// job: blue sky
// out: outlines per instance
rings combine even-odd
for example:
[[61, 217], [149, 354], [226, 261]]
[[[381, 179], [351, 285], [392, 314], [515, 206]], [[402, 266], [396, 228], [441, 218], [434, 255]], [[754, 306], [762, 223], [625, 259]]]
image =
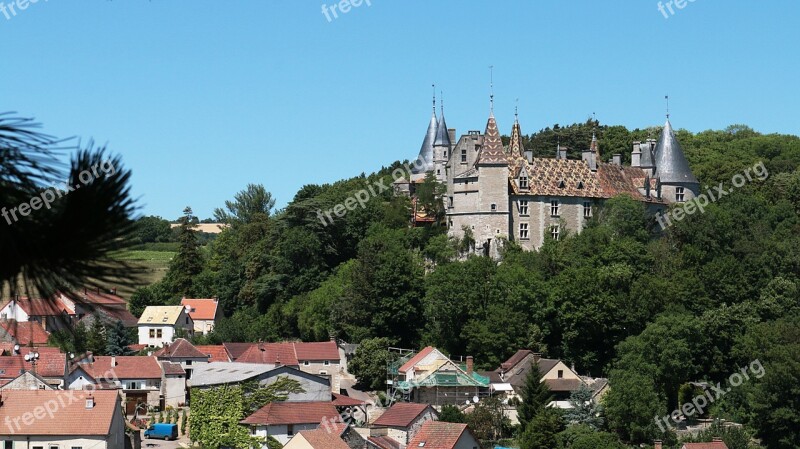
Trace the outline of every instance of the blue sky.
[[528, 133], [550, 125], [583, 121], [595, 111], [600, 122], [637, 128], [664, 123], [664, 94], [670, 94], [673, 125], [697, 132], [743, 122], [762, 132], [800, 134], [798, 75], [800, 67], [800, 1], [729, 1], [695, 0], [666, 19], [653, 0], [581, 1], [550, 0], [502, 1], [373, 0], [328, 21], [322, 11], [323, 1], [41, 0], [7, 18], [0, 12], [1, 69], [0, 110], [37, 118], [51, 134], [106, 141], [133, 171], [132, 187], [144, 213], [175, 218], [187, 204], [203, 219], [248, 183], [263, 183], [283, 207], [303, 184], [319, 184], [371, 172], [398, 159], [415, 158], [430, 115], [432, 82], [444, 92], [447, 123], [459, 133], [484, 128], [488, 112], [489, 65], [494, 65], [496, 114], [502, 133], [509, 133], [517, 97], [523, 131]]

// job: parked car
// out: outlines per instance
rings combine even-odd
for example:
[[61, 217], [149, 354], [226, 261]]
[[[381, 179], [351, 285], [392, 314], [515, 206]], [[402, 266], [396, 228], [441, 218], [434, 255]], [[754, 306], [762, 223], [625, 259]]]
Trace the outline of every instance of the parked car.
[[178, 428], [177, 424], [155, 423], [157, 424], [153, 424], [146, 429], [144, 433], [144, 438], [148, 438], [170, 440], [174, 440], [178, 438]]

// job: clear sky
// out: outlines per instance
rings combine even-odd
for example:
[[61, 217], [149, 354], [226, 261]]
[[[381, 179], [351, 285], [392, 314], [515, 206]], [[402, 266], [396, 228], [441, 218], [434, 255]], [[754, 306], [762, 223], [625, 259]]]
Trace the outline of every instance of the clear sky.
[[263, 183], [283, 207], [303, 184], [325, 183], [379, 169], [395, 160], [416, 157], [430, 116], [432, 83], [444, 92], [447, 123], [461, 132], [484, 128], [488, 114], [489, 66], [494, 65], [495, 114], [504, 135], [510, 132], [517, 97], [523, 130], [526, 134], [556, 123], [582, 122], [595, 111], [600, 122], [636, 128], [664, 123], [664, 94], [670, 94], [673, 125], [695, 132], [744, 122], [759, 131], [800, 134], [798, 115], [800, 67], [800, 3], [796, 0], [696, 0], [660, 13], [657, 0], [578, 1], [556, 0], [493, 1], [369, 0], [345, 13], [331, 11], [333, 0], [271, 0], [40, 0], [6, 15], [12, 0], [0, 0], [0, 70], [0, 109], [35, 118], [52, 134], [107, 142], [133, 172], [133, 191], [145, 213], [175, 218], [187, 204], [203, 219], [249, 183]]

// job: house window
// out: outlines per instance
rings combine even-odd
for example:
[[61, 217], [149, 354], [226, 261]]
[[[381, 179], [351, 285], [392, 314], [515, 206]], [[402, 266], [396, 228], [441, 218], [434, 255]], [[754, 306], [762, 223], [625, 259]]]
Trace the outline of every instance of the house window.
[[188, 326], [189, 322], [189, 318], [187, 315], [185, 318], [185, 324], [187, 324]]
[[466, 149], [462, 149], [461, 152], [461, 163], [466, 163], [467, 161], [467, 151]]
[[564, 371], [562, 370], [558, 370], [557, 372], [557, 376], [559, 379], [563, 378]]
[[440, 175], [441, 172], [440, 169], [437, 169], [437, 175]]
[[84, 449], [80, 446], [72, 446], [71, 449]]
[[187, 366], [191, 366], [192, 364], [192, 360], [187, 360], [186, 363]]
[[494, 212], [498, 209], [497, 208], [496, 204], [492, 203], [494, 204], [491, 204], [491, 211]]
[[288, 424], [287, 427], [287, 435], [289, 436], [293, 436], [294, 434], [294, 425], [292, 424]]
[[684, 187], [676, 187], [676, 191], [675, 198], [677, 202], [684, 202], [685, 198]]
[[528, 200], [520, 200], [519, 203], [519, 214], [522, 215], [528, 215]]
[[329, 373], [325, 370], [321, 370], [323, 371], [319, 371], [319, 375], [323, 376], [327, 376], [328, 374]]
[[304, 361], [303, 364], [305, 366], [309, 366], [310, 364], [310, 362], [308, 361]]
[[162, 338], [162, 329], [157, 329], [156, 332], [156, 338]]
[[520, 239], [529, 239], [529, 224], [527, 223], [520, 223], [519, 228], [519, 233]]
[[519, 188], [522, 189], [528, 189], [528, 180], [527, 176], [520, 176], [519, 179]]
[[4, 442], [4, 449], [13, 449], [13, 441], [9, 440], [5, 441]]
[[560, 216], [559, 215], [559, 205], [560, 205], [558, 200], [552, 200], [551, 203], [551, 216], [556, 217]]
[[32, 449], [44, 449], [43, 446], [32, 446]]
[[155, 338], [155, 329], [150, 329], [149, 332], [149, 337], [151, 338]]
[[447, 156], [447, 152], [445, 149], [444, 153], [444, 157], [446, 160]]
[[324, 366], [328, 366], [330, 365], [330, 361], [326, 361], [328, 360], [324, 361]]
[[138, 387], [138, 383], [136, 382], [130, 382], [129, 387], [129, 389], [139, 389]]
[[592, 213], [591, 202], [587, 201], [583, 203], [583, 214], [584, 218], [590, 218], [592, 217]]
[[455, 197], [451, 196], [448, 198], [449, 202], [449, 208], [452, 208], [454, 203], [454, 198]]
[[554, 225], [550, 227], [551, 237], [558, 242], [560, 233], [559, 225]]

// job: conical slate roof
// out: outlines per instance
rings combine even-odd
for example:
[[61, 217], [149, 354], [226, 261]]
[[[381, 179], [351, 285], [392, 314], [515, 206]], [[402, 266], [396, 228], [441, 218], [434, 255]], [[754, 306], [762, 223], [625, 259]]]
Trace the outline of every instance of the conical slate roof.
[[509, 152], [512, 157], [516, 155], [524, 157], [524, 148], [522, 143], [521, 134], [521, 128], [518, 120], [515, 120], [512, 130], [509, 147]]
[[436, 139], [437, 126], [437, 118], [434, 110], [423, 142], [419, 153], [418, 160], [422, 163], [413, 165], [412, 172], [414, 174], [419, 174], [434, 170], [433, 157], [433, 146]]
[[667, 119], [661, 136], [657, 144], [655, 151], [655, 155], [656, 177], [659, 177], [662, 183], [698, 183], [697, 179], [693, 174], [685, 157], [682, 149], [676, 138], [669, 119]]
[[499, 163], [508, 164], [495, 118], [492, 113], [488, 120], [485, 133], [484, 143], [478, 158], [478, 164], [495, 164]]
[[446, 123], [443, 110], [439, 119], [437, 126], [437, 130], [435, 140], [433, 146], [444, 146], [449, 147], [451, 146], [451, 142]]

